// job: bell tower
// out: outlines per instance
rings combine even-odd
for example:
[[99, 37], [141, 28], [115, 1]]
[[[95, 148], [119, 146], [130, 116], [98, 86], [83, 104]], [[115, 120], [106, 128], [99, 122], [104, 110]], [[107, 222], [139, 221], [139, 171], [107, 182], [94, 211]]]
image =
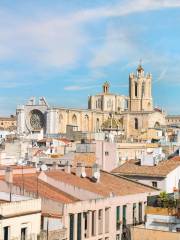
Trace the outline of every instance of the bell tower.
[[130, 73], [129, 78], [129, 110], [133, 112], [146, 111], [152, 111], [153, 109], [152, 92], [151, 94], [152, 84], [152, 76], [150, 73], [144, 74], [144, 70], [141, 64], [139, 64], [137, 68], [136, 74], [132, 73]]
[[108, 94], [109, 93], [110, 85], [107, 81], [103, 84], [102, 89], [103, 87], [103, 92], [104, 94]]

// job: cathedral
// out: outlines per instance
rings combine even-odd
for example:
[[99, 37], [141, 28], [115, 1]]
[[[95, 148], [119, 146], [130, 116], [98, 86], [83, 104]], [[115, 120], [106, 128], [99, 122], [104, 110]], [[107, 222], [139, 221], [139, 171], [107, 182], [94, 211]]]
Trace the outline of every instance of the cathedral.
[[52, 135], [60, 136], [66, 134], [67, 127], [68, 125], [75, 126], [80, 131], [90, 133], [98, 132], [102, 131], [102, 126], [110, 117], [114, 119], [118, 122], [118, 127], [124, 131], [125, 138], [137, 138], [142, 133], [152, 128], [158, 128], [166, 125], [165, 113], [159, 109], [155, 109], [153, 105], [152, 90], [152, 75], [149, 73], [145, 74], [141, 63], [137, 68], [135, 73], [130, 73], [129, 78], [129, 96], [111, 93], [109, 83], [105, 82], [102, 87], [102, 92], [98, 94], [89, 97], [88, 102], [88, 109], [68, 108], [50, 107], [44, 97], [40, 98], [38, 104], [32, 97], [27, 104], [17, 107], [17, 128], [18, 134], [35, 138], [39, 135], [44, 136], [54, 136]]

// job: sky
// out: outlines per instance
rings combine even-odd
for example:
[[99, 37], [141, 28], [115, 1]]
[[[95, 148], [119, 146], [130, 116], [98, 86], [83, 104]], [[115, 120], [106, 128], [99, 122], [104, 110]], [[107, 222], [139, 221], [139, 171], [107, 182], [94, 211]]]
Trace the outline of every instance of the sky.
[[151, 72], [153, 76], [153, 91], [154, 105], [161, 107], [169, 114], [180, 114], [180, 0], [79, 0], [0, 0], [0, 116], [7, 116], [15, 113], [17, 105], [25, 104], [31, 96], [39, 97], [44, 96], [50, 106], [57, 106], [87, 108], [87, 102], [88, 96], [101, 92], [101, 85], [107, 80], [111, 85], [111, 92], [128, 96], [128, 76], [130, 72], [135, 72], [141, 58], [145, 72]]

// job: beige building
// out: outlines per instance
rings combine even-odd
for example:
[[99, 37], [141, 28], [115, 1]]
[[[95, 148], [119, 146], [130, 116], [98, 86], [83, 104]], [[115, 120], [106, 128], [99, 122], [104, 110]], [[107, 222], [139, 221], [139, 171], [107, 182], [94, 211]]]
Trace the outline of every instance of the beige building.
[[15, 129], [16, 129], [16, 117], [12, 115], [9, 117], [0, 117], [0, 129], [2, 130], [6, 130], [11, 131]]
[[[59, 233], [62, 237], [57, 236], [51, 239], [72, 240], [84, 239], [93, 240], [105, 239], [108, 240], [115, 239], [120, 240], [124, 231], [129, 231], [128, 225], [144, 223], [144, 210], [147, 203], [147, 196], [159, 195], [159, 191], [155, 188], [144, 185], [122, 177], [118, 177], [104, 171], [100, 171], [96, 164], [91, 168], [85, 168], [78, 164], [76, 168], [72, 168], [68, 165], [62, 170], [41, 171], [40, 173], [34, 173], [34, 170], [30, 168], [28, 172], [22, 175], [22, 169], [17, 169], [11, 180], [12, 186], [11, 190], [15, 194], [22, 194], [26, 196], [37, 197], [41, 198], [42, 202], [42, 227], [45, 232]], [[3, 191], [9, 192], [8, 177], [7, 172], [2, 171], [1, 174], [0, 186]], [[13, 173], [15, 172], [13, 168]]]
[[1, 201], [0, 204], [0, 217], [1, 215], [0, 224], [0, 239], [6, 240], [10, 240], [12, 239], [16, 240], [23, 239], [21, 240], [29, 239], [36, 240], [39, 234], [40, 234], [41, 218], [41, 200], [39, 199], [34, 199], [30, 200], [25, 200], [10, 202]]
[[89, 97], [88, 104], [88, 109], [84, 109], [54, 108], [49, 106], [44, 98], [40, 98], [38, 103], [36, 103], [35, 99], [31, 99], [27, 104], [17, 108], [17, 129], [19, 134], [29, 136], [32, 138], [36, 138], [39, 133], [41, 136], [44, 134], [52, 135], [65, 134], [68, 125], [76, 126], [76, 130], [89, 133], [101, 131], [104, 122], [108, 120], [110, 113], [117, 120], [126, 137], [129, 138], [134, 138], [139, 140], [139, 136], [150, 128], [155, 128], [166, 125], [165, 113], [158, 109], [154, 109], [152, 93], [152, 75], [148, 73], [144, 74], [144, 70], [141, 65], [139, 65], [136, 73], [131, 73], [129, 76], [129, 96], [123, 96], [119, 94], [110, 93], [110, 85], [106, 81], [103, 85], [103, 89], [101, 93]]

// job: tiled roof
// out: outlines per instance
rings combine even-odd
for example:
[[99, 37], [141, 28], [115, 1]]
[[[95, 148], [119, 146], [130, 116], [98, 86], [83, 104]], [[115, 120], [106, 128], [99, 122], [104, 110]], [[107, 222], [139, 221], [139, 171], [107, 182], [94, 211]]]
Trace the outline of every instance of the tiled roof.
[[71, 203], [76, 201], [79, 200], [66, 193], [38, 179], [38, 182], [37, 179], [37, 174], [24, 174], [22, 178], [22, 175], [14, 175], [13, 178], [13, 184], [22, 188], [24, 187], [24, 188], [27, 192], [31, 192], [35, 194], [39, 193], [38, 194], [39, 197], [43, 197], [46, 198], [63, 203]]
[[129, 160], [117, 168], [112, 171], [113, 173], [122, 175], [141, 176], [145, 176], [162, 177], [166, 177], [168, 173], [169, 173], [177, 167], [180, 166], [180, 157], [174, 157], [174, 158], [160, 162], [158, 165], [154, 166], [150, 166], [140, 165], [140, 161], [138, 160]]
[[98, 182], [93, 182], [92, 179], [92, 168], [86, 168], [86, 175], [88, 175], [84, 178], [79, 177], [75, 175], [75, 171], [73, 169], [71, 173], [67, 173], [61, 170], [54, 170], [49, 172], [45, 172], [46, 175], [54, 179], [76, 187], [82, 188], [83, 189], [106, 197], [113, 193], [113, 194], [121, 196], [131, 194], [135, 194], [149, 192], [154, 192], [155, 190], [154, 188], [132, 181], [123, 177], [119, 177], [104, 171], [101, 171], [100, 176], [100, 181]]

